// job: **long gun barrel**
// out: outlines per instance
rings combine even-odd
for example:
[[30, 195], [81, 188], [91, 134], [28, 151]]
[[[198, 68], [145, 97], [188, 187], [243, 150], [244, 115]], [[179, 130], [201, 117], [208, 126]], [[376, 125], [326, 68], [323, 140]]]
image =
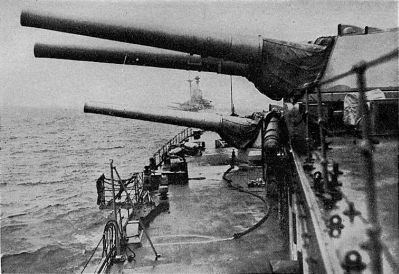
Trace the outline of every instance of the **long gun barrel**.
[[169, 124], [180, 126], [192, 127], [215, 132], [219, 134], [222, 138], [230, 144], [238, 148], [246, 148], [254, 142], [260, 130], [260, 125], [258, 121], [247, 118], [230, 116], [223, 116], [210, 113], [193, 113], [181, 111], [164, 110], [161, 112], [152, 111], [150, 112], [137, 109], [129, 109], [119, 106], [99, 104], [92, 104], [86, 103], [84, 107], [84, 112], [134, 119]]
[[253, 62], [260, 57], [261, 41], [258, 37], [250, 40], [247, 37], [241, 38], [222, 37], [219, 33], [212, 36], [194, 35], [175, 30], [166, 30], [164, 26], [156, 28], [149, 25], [143, 26], [121, 26], [117, 24], [90, 21], [80, 18], [64, 18], [58, 15], [41, 14], [37, 12], [23, 11], [21, 14], [21, 25], [87, 36], [134, 44], [142, 45], [202, 55], [204, 57], [211, 56], [217, 58], [222, 58], [231, 61], [246, 63]]
[[202, 58], [198, 56], [192, 56], [182, 53], [154, 53], [146, 51], [132, 50], [127, 50], [116, 48], [98, 48], [78, 46], [51, 45], [43, 44], [35, 44], [34, 49], [34, 56], [40, 58], [50, 58], [107, 63], [144, 66], [148, 66], [165, 68], [191, 70], [204, 71], [230, 75], [245, 76], [249, 74], [249, 69], [247, 64], [238, 63], [209, 57], [207, 58]]
[[[168, 29], [164, 26], [156, 26], [152, 23], [140, 24], [119, 25], [115, 23], [105, 23], [98, 20], [90, 21], [86, 19], [45, 14], [23, 10], [21, 14], [21, 25], [117, 41], [200, 55], [204, 64], [208, 63], [209, 67], [202, 70], [209, 71], [215, 71], [218, 65], [217, 71], [223, 71], [223, 66], [225, 66], [223, 73], [244, 76], [253, 83], [258, 90], [270, 98], [276, 100], [283, 98], [289, 98], [299, 91], [303, 91], [307, 85], [317, 80], [326, 65], [333, 39], [323, 39], [317, 44], [301, 44], [262, 38], [258, 36], [246, 37], [246, 36], [206, 35], [199, 33]], [[149, 56], [141, 56], [155, 66], [182, 69], [196, 69], [189, 65], [182, 65], [185, 61], [177, 58], [175, 62], [166, 58], [161, 58], [156, 61]], [[222, 70], [219, 62], [207, 59], [209, 57], [223, 59]], [[109, 54], [99, 49], [100, 56]], [[92, 58], [94, 53], [87, 52]], [[73, 54], [69, 54], [72, 60]], [[98, 57], [96, 61], [102, 61]]]

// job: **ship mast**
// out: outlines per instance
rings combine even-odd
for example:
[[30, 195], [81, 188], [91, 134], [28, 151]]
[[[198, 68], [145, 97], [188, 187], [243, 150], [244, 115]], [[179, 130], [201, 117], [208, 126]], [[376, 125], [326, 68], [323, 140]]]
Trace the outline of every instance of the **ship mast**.
[[201, 77], [197, 76], [194, 78], [196, 82], [196, 84], [194, 96], [195, 100], [197, 103], [201, 103], [202, 99], [202, 90], [201, 92], [199, 84], [200, 80], [200, 78]]
[[233, 90], [232, 75], [230, 75], [230, 87], [231, 85], [230, 89], [231, 103], [231, 116], [237, 116], [237, 113], [236, 115], [233, 101]]
[[189, 87], [190, 101], [192, 101], [192, 81], [194, 80], [188, 79], [187, 82], [189, 83]]

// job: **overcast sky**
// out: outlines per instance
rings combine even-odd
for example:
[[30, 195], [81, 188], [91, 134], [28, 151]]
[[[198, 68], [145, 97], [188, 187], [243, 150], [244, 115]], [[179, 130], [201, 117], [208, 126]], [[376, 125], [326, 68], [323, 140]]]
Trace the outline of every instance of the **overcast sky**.
[[[40, 107], [65, 107], [82, 108], [85, 101], [97, 101], [151, 107], [165, 107], [172, 102], [182, 102], [188, 99], [188, 86], [186, 79], [201, 76], [201, 85], [205, 97], [214, 101], [217, 107], [228, 107], [230, 100], [230, 77], [211, 73], [182, 71], [119, 65], [43, 59], [35, 59], [33, 55], [33, 46], [35, 42], [82, 45], [116, 45], [120, 47], [135, 48], [132, 45], [39, 29], [21, 27], [19, 23], [20, 12], [25, 9], [38, 10], [128, 24], [135, 22], [158, 25], [205, 34], [209, 32], [236, 35], [261, 36], [268, 38], [299, 42], [313, 40], [320, 36], [336, 35], [338, 23], [357, 25], [363, 27], [367, 25], [382, 28], [398, 27], [398, 2], [390, 1], [245, 1], [70, 1], [24, 1], [0, 0], [0, 85], [2, 106], [18, 105]], [[256, 110], [266, 109], [269, 100], [255, 89], [252, 83], [241, 77], [233, 77], [234, 99], [238, 110], [250, 107]]]

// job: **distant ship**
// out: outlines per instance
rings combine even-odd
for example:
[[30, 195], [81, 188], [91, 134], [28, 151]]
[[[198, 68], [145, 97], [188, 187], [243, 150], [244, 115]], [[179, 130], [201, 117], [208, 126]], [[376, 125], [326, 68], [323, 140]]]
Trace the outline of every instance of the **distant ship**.
[[200, 77], [196, 76], [194, 79], [196, 84], [194, 88], [192, 87], [192, 83], [194, 80], [188, 79], [190, 80], [187, 80], [189, 84], [190, 98], [189, 100], [183, 103], [174, 102], [176, 103], [172, 103], [176, 105], [177, 106], [170, 106], [170, 108], [179, 110], [196, 112], [200, 110], [207, 109], [211, 109], [213, 108], [212, 101], [207, 99], [203, 98], [203, 94], [201, 88], [200, 90], [199, 83]]

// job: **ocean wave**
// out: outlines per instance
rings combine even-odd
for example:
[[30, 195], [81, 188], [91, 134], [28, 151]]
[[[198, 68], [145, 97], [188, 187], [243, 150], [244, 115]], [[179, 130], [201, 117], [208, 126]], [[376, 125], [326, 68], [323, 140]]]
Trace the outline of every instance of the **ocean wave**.
[[77, 267], [71, 267], [71, 261], [75, 261], [75, 263], [79, 264], [81, 260], [81, 255], [70, 249], [64, 248], [58, 245], [49, 245], [35, 250], [12, 254], [4, 254], [1, 259], [2, 263], [2, 272], [9, 273], [44, 273], [69, 272], [77, 269]]
[[[2, 242], [2, 251], [16, 252], [2, 257], [2, 272], [40, 273], [45, 272], [77, 272], [91, 252], [82, 255], [87, 239], [91, 239], [90, 246], [98, 241], [109, 212], [99, 211], [95, 203], [96, 196], [95, 181], [102, 172], [109, 174], [109, 159], [114, 158], [119, 171], [123, 175], [143, 168], [143, 162], [169, 138], [163, 137], [160, 141], [159, 134], [172, 132], [166, 127], [154, 127], [149, 123], [126, 124], [111, 118], [107, 120], [97, 119], [89, 119], [76, 111], [42, 110], [28, 113], [29, 117], [19, 117], [7, 123], [5, 128], [9, 129], [5, 150], [8, 160], [3, 172], [4, 182], [0, 182], [1, 190], [16, 190], [21, 197], [1, 205], [2, 229], [3, 235], [13, 235]], [[75, 233], [83, 236], [74, 238]], [[107, 126], [101, 128], [101, 121]], [[26, 208], [26, 217], [17, 213], [24, 214]], [[135, 159], [132, 163], [132, 152]], [[9, 135], [13, 138], [8, 141]]]
[[[80, 208], [73, 209], [68, 211], [64, 213], [59, 214], [57, 215], [57, 219], [62, 219], [71, 215], [78, 214], [80, 213], [81, 214], [83, 210], [92, 209], [88, 207], [78, 207]], [[46, 220], [49, 221], [53, 221], [51, 220]]]
[[23, 216], [28, 214], [26, 213], [18, 213], [20, 214], [16, 214], [7, 216], [7, 218], [13, 219], [12, 218]]
[[103, 226], [105, 223], [105, 219], [101, 218], [99, 218], [95, 219], [92, 223], [91, 221], [88, 226], [85, 228], [89, 231], [94, 229], [98, 229], [96, 228]]
[[11, 225], [2, 226], [1, 229], [1, 233], [5, 236], [9, 234], [18, 230], [20, 230], [24, 229], [29, 225], [25, 224], [13, 224]]
[[57, 180], [55, 181], [43, 181], [29, 182], [25, 182], [19, 183], [16, 185], [23, 186], [31, 186], [42, 185], [53, 184], [57, 184], [64, 183], [64, 180]]
[[82, 195], [79, 193], [78, 194], [74, 194], [74, 195], [61, 198], [63, 201], [68, 201], [74, 198], [76, 198]]
[[22, 150], [18, 151], [15, 151], [10, 153], [10, 155], [22, 154], [26, 152]]
[[50, 212], [52, 217], [55, 214], [57, 214], [58, 210], [62, 210], [62, 207], [64, 207], [67, 205], [59, 203], [54, 203], [56, 204], [51, 204], [44, 207], [42, 207], [38, 209], [33, 213], [35, 217], [36, 216], [39, 216], [41, 222], [50, 222], [54, 220], [55, 219], [51, 219], [50, 214], [49, 216]]
[[66, 120], [70, 120], [70, 117], [66, 116], [62, 117], [64, 116], [59, 116], [61, 117], [55, 117], [51, 120], [44, 123], [46, 124], [43, 125], [48, 126], [50, 126], [56, 124], [58, 122], [60, 122]]
[[49, 205], [45, 207], [42, 209], [41, 210], [52, 208], [55, 208], [60, 207], [65, 205], [63, 204], [58, 203], [50, 205]]
[[50, 149], [44, 148], [46, 149], [43, 149], [32, 151], [34, 153], [47, 153], [49, 152], [54, 153], [58, 153], [58, 150], [56, 149]]
[[96, 150], [107, 150], [118, 149], [125, 148], [125, 146], [116, 146], [112, 147], [98, 147], [94, 149]]

